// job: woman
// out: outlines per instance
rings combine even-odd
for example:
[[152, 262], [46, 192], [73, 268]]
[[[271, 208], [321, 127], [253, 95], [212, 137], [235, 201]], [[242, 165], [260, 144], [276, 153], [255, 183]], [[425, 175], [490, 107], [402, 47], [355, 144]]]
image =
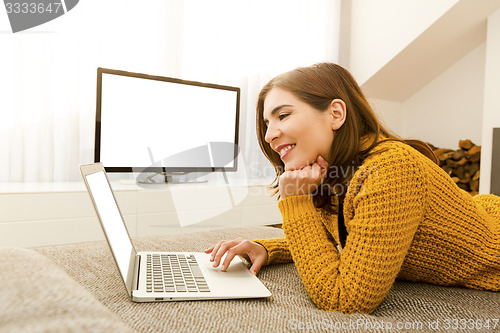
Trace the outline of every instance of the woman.
[[261, 149], [276, 168], [278, 205], [282, 215], [285, 238], [250, 241], [241, 238], [229, 241], [222, 241], [208, 249], [214, 267], [218, 267], [224, 254], [223, 271], [236, 254], [252, 262], [251, 270], [255, 275], [264, 264], [294, 262], [306, 289], [312, 300], [319, 308], [350, 313], [355, 312], [372, 313], [384, 299], [396, 278], [448, 286], [460, 286], [484, 290], [500, 291], [500, 197], [489, 195], [472, 196], [459, 188], [450, 177], [436, 163], [436, 158], [428, 146], [421, 141], [398, 139], [381, 125], [352, 76], [342, 67], [328, 62], [296, 69], [274, 78], [260, 92], [257, 105], [257, 132]]

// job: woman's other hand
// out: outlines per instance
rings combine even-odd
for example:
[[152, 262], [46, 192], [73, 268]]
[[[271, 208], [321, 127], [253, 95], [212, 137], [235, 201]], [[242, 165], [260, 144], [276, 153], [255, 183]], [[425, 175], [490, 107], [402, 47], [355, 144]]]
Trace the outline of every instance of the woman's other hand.
[[250, 272], [256, 275], [260, 269], [267, 261], [268, 257], [267, 250], [261, 245], [243, 238], [239, 238], [229, 241], [220, 241], [215, 245], [206, 250], [205, 253], [209, 254], [211, 253], [210, 261], [214, 263], [212, 267], [218, 267], [224, 254], [227, 254], [223, 261], [221, 270], [224, 271], [228, 268], [230, 263], [236, 255], [237, 255], [252, 263], [250, 268]]
[[279, 194], [281, 199], [294, 195], [304, 195], [313, 193], [323, 180], [327, 170], [328, 164], [322, 156], [318, 156], [317, 160], [312, 164], [296, 170], [290, 169], [285, 171], [279, 178]]

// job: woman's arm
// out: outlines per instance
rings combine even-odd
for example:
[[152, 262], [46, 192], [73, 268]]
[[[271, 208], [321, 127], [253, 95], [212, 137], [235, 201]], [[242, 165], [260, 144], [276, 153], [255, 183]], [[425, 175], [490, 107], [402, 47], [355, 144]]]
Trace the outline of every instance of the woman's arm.
[[344, 210], [348, 233], [346, 244], [340, 255], [334, 243], [330, 241], [323, 222], [318, 218], [310, 195], [291, 196], [279, 201], [279, 207], [283, 216], [283, 226], [291, 254], [305, 287], [314, 303], [322, 309], [352, 313], [359, 312], [371, 313], [382, 302], [396, 278], [420, 221], [423, 217], [425, 194], [422, 174], [416, 161], [405, 151], [381, 153], [372, 159], [371, 167], [359, 170], [353, 178], [344, 203]]

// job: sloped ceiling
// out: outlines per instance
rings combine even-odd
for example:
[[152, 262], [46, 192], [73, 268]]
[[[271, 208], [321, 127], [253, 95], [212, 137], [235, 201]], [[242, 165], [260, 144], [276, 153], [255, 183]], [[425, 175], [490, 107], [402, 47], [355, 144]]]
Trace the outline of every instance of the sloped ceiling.
[[367, 97], [376, 98], [399, 102], [403, 102], [452, 65], [486, 40], [486, 25], [488, 16], [500, 7], [500, 0], [461, 0], [384, 66], [365, 82], [361, 86]]

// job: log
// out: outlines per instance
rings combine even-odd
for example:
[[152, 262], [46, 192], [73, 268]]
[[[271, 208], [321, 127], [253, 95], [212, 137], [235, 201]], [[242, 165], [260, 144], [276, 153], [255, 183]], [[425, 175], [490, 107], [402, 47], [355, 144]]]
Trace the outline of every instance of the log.
[[464, 166], [460, 166], [454, 169], [452, 174], [453, 174], [458, 177], [458, 178], [463, 179], [465, 175], [465, 170]]
[[481, 150], [481, 147], [479, 146], [474, 146], [468, 150], [465, 154], [465, 156], [467, 156], [469, 158], [473, 155], [479, 152], [480, 154]]
[[454, 163], [459, 166], [462, 166], [466, 164], [469, 160], [465, 157], [461, 158], [458, 162]]
[[[472, 176], [479, 172], [480, 166], [479, 162], [476, 162], [469, 165], [468, 170]], [[478, 173], [478, 177], [479, 179], [479, 175]]]
[[460, 140], [459, 143], [459, 147], [466, 150], [472, 149], [471, 148], [476, 145], [475, 144], [471, 142], [473, 141], [466, 139], [468, 140]]
[[462, 149], [456, 150], [453, 154], [452, 158], [457, 161], [461, 160], [465, 157], [466, 153], [466, 151]]
[[443, 153], [438, 156], [437, 156], [440, 161], [446, 161], [447, 159], [451, 159], [453, 155], [454, 152], [452, 151], [444, 153]]
[[471, 192], [472, 191], [477, 192], [479, 189], [479, 179], [475, 180], [471, 180], [469, 184]]
[[448, 174], [452, 177], [452, 180], [456, 183], [458, 187], [474, 195], [478, 195], [480, 174], [480, 163], [481, 147], [476, 145], [470, 140], [459, 140], [459, 149], [455, 150], [446, 148], [442, 148], [436, 147], [431, 144], [428, 145], [432, 147], [433, 151], [439, 162], [439, 166]]
[[480, 161], [480, 157], [481, 153], [479, 152], [476, 153], [469, 158], [470, 161], [473, 162], [478, 162]]

